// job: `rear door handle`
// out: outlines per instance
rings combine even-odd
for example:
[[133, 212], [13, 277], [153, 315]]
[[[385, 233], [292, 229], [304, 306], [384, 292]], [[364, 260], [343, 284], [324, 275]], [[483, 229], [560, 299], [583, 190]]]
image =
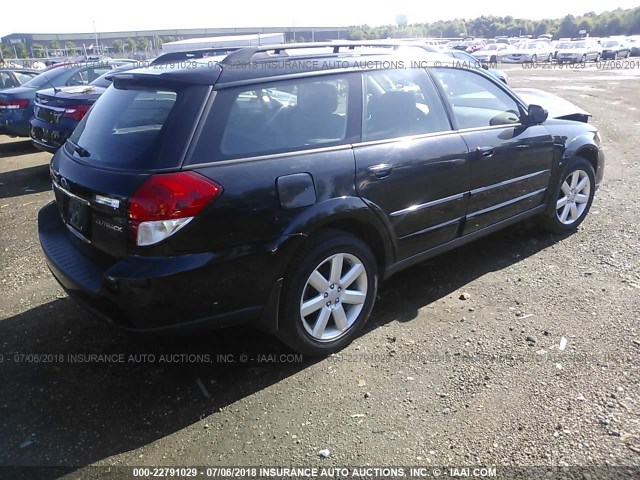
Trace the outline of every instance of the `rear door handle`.
[[491, 157], [494, 153], [494, 147], [492, 146], [478, 146], [476, 149], [477, 155], [483, 157]]
[[390, 175], [393, 169], [393, 166], [388, 164], [379, 164], [377, 165], [371, 166], [367, 169], [370, 175], [374, 176], [379, 179], [385, 178]]

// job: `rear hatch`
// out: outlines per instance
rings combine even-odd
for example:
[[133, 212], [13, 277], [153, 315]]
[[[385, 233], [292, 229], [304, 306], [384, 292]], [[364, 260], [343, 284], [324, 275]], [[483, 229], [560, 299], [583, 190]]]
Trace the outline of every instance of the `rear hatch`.
[[58, 124], [62, 118], [67, 117], [78, 121], [82, 119], [91, 105], [98, 99], [106, 89], [89, 85], [83, 86], [66, 87], [62, 89], [48, 89], [37, 92], [34, 108], [34, 116], [42, 121], [53, 124]]
[[171, 81], [164, 82], [156, 75], [134, 75], [106, 90], [80, 123], [64, 146], [54, 156], [51, 163], [51, 173], [58, 209], [69, 230], [82, 241], [77, 243], [89, 251], [97, 249], [115, 258], [123, 257], [136, 246], [131, 241], [132, 228], [129, 213], [130, 199], [147, 179], [160, 173], [179, 170], [202, 109], [211, 90], [211, 86]]

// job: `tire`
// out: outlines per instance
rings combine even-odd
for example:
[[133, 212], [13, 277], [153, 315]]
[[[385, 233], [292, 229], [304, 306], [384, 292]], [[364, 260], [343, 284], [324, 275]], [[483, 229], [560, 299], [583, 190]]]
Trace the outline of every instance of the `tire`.
[[561, 181], [555, 186], [552, 197], [553, 201], [546, 212], [536, 217], [539, 226], [545, 230], [554, 233], [564, 233], [574, 230], [580, 225], [587, 215], [592, 203], [595, 191], [595, 175], [593, 167], [590, 162], [581, 157], [575, 157], [567, 162], [560, 177]]
[[533, 64], [537, 63], [537, 55], [534, 54], [531, 59], [531, 63]]
[[497, 64], [497, 60], [496, 56], [492, 56], [490, 59], [490, 63], [495, 64], [493, 65]]
[[378, 270], [376, 261], [369, 247], [358, 238], [341, 231], [327, 230], [313, 237], [292, 262], [290, 269], [285, 275], [281, 306], [280, 328], [277, 335], [280, 340], [296, 351], [309, 356], [325, 356], [346, 346], [355, 338], [368, 319], [376, 298], [378, 282]]
[[583, 64], [587, 62], [587, 56], [588, 55], [584, 54], [581, 59], [581, 63], [583, 63]]

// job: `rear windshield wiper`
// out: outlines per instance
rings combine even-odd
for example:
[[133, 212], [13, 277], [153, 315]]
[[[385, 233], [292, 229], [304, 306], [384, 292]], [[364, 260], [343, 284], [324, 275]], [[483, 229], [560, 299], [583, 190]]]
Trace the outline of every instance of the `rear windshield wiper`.
[[73, 146], [73, 150], [75, 154], [76, 153], [81, 157], [89, 157], [91, 156], [90, 152], [79, 145], [75, 143], [68, 139], [69, 143]]

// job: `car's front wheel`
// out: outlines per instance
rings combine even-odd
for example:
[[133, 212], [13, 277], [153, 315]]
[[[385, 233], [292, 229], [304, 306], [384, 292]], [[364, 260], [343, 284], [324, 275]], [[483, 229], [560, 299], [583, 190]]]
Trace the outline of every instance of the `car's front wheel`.
[[318, 356], [326, 355], [342, 348], [350, 343], [368, 319], [376, 297], [378, 278], [377, 264], [369, 247], [357, 237], [338, 231], [326, 231], [314, 237], [293, 262], [286, 276], [281, 305], [281, 319], [278, 336], [281, 340], [295, 350], [304, 354]]
[[561, 181], [555, 188], [553, 197], [555, 204], [537, 218], [539, 224], [545, 229], [554, 233], [563, 233], [577, 228], [587, 215], [592, 203], [595, 191], [595, 175], [593, 167], [590, 162], [583, 158], [577, 157], [567, 163], [561, 177]]

